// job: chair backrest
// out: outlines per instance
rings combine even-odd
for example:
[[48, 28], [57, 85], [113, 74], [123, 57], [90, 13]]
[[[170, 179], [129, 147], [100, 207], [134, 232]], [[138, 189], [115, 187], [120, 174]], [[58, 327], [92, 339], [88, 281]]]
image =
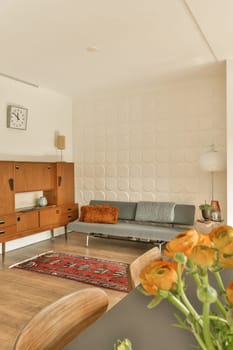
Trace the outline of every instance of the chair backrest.
[[25, 326], [18, 335], [14, 347], [15, 350], [56, 350], [61, 349], [103, 314], [107, 309], [109, 300], [107, 294], [99, 288], [95, 287], [91, 288], [86, 288], [65, 296], [47, 306], [37, 313]]
[[158, 247], [153, 247], [153, 248], [147, 251], [143, 254], [138, 257], [129, 265], [130, 285], [131, 289], [133, 289], [139, 285], [140, 283], [139, 276], [141, 271], [149, 264], [154, 261], [161, 259], [161, 253]]

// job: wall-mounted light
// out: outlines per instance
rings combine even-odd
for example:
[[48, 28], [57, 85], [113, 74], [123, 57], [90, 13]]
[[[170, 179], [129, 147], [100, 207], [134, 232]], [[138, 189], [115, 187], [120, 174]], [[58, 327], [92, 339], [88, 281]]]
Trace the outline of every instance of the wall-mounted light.
[[65, 136], [63, 135], [57, 135], [56, 140], [56, 145], [57, 149], [61, 151], [61, 162], [62, 160], [62, 155], [63, 155], [62, 153], [65, 148]]

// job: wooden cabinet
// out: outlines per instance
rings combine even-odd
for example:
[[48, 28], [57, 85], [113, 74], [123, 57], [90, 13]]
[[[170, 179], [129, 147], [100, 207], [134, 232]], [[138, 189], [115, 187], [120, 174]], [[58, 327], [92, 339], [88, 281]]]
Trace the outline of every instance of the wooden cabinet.
[[[53, 238], [53, 228], [61, 226], [65, 226], [65, 234], [67, 239], [67, 224], [72, 221], [78, 218], [78, 204], [74, 203], [74, 164], [66, 162], [28, 162], [0, 161], [0, 241], [2, 244], [2, 261], [4, 261], [5, 253], [5, 242], [21, 237], [48, 230], [50, 230]], [[37, 206], [18, 211], [15, 210], [15, 194], [22, 192], [32, 192], [41, 190], [48, 201], [48, 206], [39, 208]]]
[[14, 167], [12, 162], [3, 161], [1, 162], [0, 163], [0, 221], [1, 219], [1, 215], [8, 214], [14, 212], [15, 208], [14, 200], [15, 196], [14, 189]]

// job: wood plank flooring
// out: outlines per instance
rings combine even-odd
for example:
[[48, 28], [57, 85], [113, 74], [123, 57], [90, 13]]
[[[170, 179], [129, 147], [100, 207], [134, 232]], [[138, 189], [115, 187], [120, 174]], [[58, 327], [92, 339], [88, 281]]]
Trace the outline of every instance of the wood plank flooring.
[[[136, 257], [152, 247], [152, 244], [91, 237], [89, 243], [89, 247], [85, 247], [85, 235], [80, 233], [73, 232], [68, 234], [68, 241], [66, 242], [63, 234], [54, 240], [48, 240], [9, 252], [6, 255], [5, 265], [1, 267], [0, 272], [0, 350], [12, 350], [15, 339], [20, 328], [35, 314], [42, 308], [50, 303], [67, 294], [90, 286], [86, 284], [57, 277], [44, 275], [37, 273], [15, 269], [7, 268], [12, 264], [49, 250], [70, 252], [76, 254], [84, 255], [129, 263], [133, 261]], [[127, 294], [109, 289], [104, 289], [109, 296], [110, 300], [109, 309], [113, 306]]]

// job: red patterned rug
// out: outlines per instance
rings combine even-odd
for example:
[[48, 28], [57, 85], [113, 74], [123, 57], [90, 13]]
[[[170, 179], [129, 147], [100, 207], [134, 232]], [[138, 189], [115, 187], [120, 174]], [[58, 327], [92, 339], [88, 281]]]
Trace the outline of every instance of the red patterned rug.
[[85, 256], [74, 255], [61, 252], [54, 252], [50, 251], [31, 258], [10, 266], [11, 267], [42, 273], [50, 275], [69, 279], [97, 286], [116, 290], [126, 292], [128, 291], [128, 264], [125, 263], [93, 258]]

